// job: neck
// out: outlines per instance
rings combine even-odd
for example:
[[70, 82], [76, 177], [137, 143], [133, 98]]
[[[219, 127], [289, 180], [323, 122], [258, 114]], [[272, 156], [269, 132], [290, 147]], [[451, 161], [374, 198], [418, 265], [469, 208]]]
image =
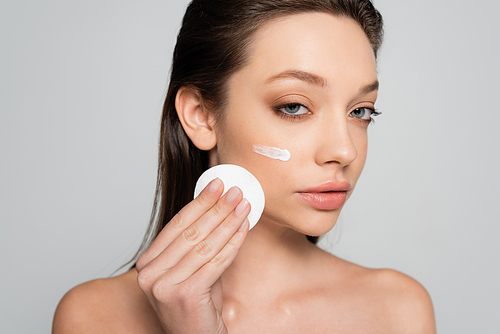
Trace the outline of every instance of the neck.
[[250, 298], [265, 294], [269, 297], [273, 295], [277, 296], [289, 290], [294, 280], [300, 280], [299, 273], [307, 273], [312, 264], [311, 253], [318, 251], [317, 247], [307, 240], [305, 235], [274, 223], [261, 220], [248, 234], [244, 243], [233, 263], [225, 272], [222, 277], [223, 281], [224, 296], [233, 299]]

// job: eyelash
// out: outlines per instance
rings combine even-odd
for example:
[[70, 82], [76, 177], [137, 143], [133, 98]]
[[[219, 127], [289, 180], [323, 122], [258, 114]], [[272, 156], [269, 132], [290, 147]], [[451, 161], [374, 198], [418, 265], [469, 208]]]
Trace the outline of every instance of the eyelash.
[[375, 121], [374, 117], [379, 116], [383, 113], [377, 110], [379, 109], [372, 109], [372, 111], [370, 123], [375, 123]]
[[289, 120], [294, 121], [299, 119], [308, 115], [308, 113], [302, 114], [298, 114], [296, 115], [284, 112], [283, 109], [287, 107], [293, 106], [297, 106], [302, 107], [309, 111], [309, 108], [300, 103], [285, 103], [274, 107], [274, 110], [279, 116]]
[[356, 110], [359, 109], [365, 109], [370, 110], [370, 119], [368, 120], [364, 120], [360, 118], [354, 117], [355, 118], [359, 119], [358, 120], [370, 123], [375, 123], [375, 121], [374, 117], [381, 115], [381, 111], [380, 113], [377, 109], [366, 107], [358, 107], [360, 108], [356, 108], [349, 113], [350, 114]]
[[[309, 108], [300, 103], [285, 103], [287, 104], [282, 104], [275, 107], [274, 106], [274, 110], [279, 116], [289, 120], [294, 121], [299, 119], [308, 115], [307, 113], [304, 114], [300, 114], [296, 115], [287, 113], [283, 111], [284, 108], [292, 106], [299, 106], [309, 110]], [[370, 120], [365, 120], [358, 118], [356, 118], [362, 121], [371, 123], [375, 123], [375, 121], [374, 117], [381, 115], [382, 113], [377, 110], [377, 109], [366, 107], [360, 107], [353, 110], [348, 114], [351, 114], [354, 110], [363, 108], [366, 109], [370, 110], [371, 114], [370, 116]]]

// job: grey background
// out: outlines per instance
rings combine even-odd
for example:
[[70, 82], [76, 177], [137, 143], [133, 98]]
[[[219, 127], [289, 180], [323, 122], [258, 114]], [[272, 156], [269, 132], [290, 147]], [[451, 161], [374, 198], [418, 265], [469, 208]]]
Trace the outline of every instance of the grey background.
[[[0, 3], [0, 269], [0, 320], [2, 333], [49, 333], [56, 304], [68, 289], [86, 280], [110, 275], [134, 253], [146, 228], [155, 185], [158, 126], [175, 36], [187, 1], [47, 1], [19, 0]], [[369, 267], [391, 267], [413, 276], [424, 285], [433, 297], [439, 333], [499, 333], [498, 235], [500, 230], [496, 209], [499, 204], [499, 136], [497, 130], [500, 119], [498, 1], [480, 0], [468, 3], [450, 0], [418, 1], [375, 0], [375, 4], [383, 14], [386, 22], [386, 39], [379, 59], [380, 98], [377, 108], [384, 113], [370, 130], [370, 151], [365, 171], [335, 230], [322, 241], [323, 245], [342, 257]]]

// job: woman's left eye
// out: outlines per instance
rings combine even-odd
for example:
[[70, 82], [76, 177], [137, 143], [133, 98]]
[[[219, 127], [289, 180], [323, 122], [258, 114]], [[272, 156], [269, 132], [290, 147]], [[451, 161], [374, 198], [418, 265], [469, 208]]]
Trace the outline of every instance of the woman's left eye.
[[306, 107], [300, 104], [288, 104], [279, 108], [279, 112], [280, 111], [286, 115], [293, 116], [297, 116], [302, 115], [307, 113], [308, 111]]
[[361, 108], [357, 108], [350, 113], [350, 116], [364, 120], [370, 121], [371, 119], [372, 121], [372, 116], [376, 116], [378, 113], [373, 109], [365, 107], [359, 107]]

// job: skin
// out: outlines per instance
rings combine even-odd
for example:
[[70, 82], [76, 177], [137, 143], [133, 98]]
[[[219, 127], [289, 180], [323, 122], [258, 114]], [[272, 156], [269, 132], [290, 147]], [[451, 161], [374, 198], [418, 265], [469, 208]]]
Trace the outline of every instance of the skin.
[[[228, 203], [227, 194], [218, 200], [224, 187], [215, 181], [172, 220], [137, 262], [138, 271], [129, 271], [121, 276], [89, 282], [72, 289], [60, 302], [54, 320], [54, 333], [138, 333], [435, 333], [432, 304], [426, 291], [418, 282], [396, 271], [364, 268], [326, 253], [307, 241], [305, 235], [322, 235], [333, 227], [342, 208], [320, 211], [304, 201], [297, 192], [331, 181], [350, 184], [347, 197], [351, 194], [364, 166], [367, 152], [367, 130], [369, 119], [359, 119], [358, 108], [373, 109], [377, 95], [375, 83], [377, 79], [375, 58], [365, 35], [354, 20], [318, 13], [289, 16], [269, 22], [258, 31], [251, 45], [249, 62], [229, 79], [227, 107], [222, 122], [216, 123], [196, 91], [184, 87], [177, 95], [176, 107], [185, 131], [199, 148], [210, 151], [212, 164], [231, 163], [241, 165], [254, 174], [261, 183], [266, 195], [266, 207], [259, 223], [250, 232], [245, 218], [251, 208], [237, 188], [233, 190], [234, 200]], [[254, 143], [290, 150], [291, 158], [287, 163], [251, 152]], [[302, 115], [292, 118], [282, 115], [291, 110]], [[284, 104], [299, 104], [305, 107], [289, 106], [283, 109]]]

